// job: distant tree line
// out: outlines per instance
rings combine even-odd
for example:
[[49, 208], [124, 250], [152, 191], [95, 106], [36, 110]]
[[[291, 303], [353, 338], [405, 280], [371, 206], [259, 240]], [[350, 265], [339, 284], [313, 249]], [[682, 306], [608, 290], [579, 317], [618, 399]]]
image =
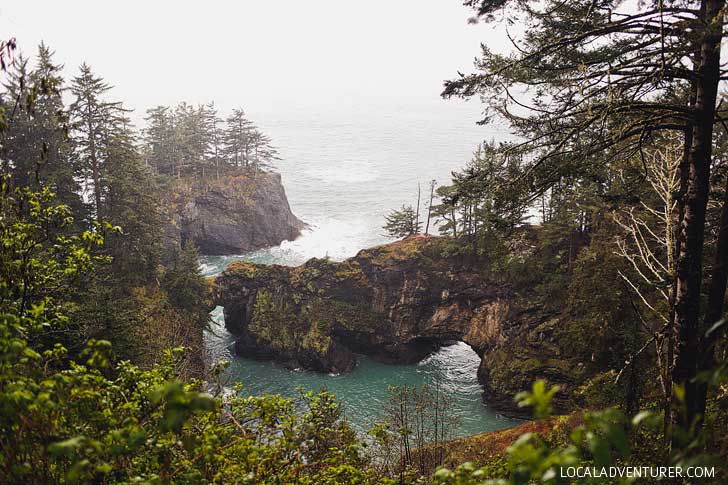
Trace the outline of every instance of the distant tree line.
[[272, 168], [276, 160], [279, 160], [277, 149], [272, 145], [269, 137], [261, 132], [252, 121], [248, 119], [242, 108], [234, 109], [231, 115], [224, 119], [218, 116], [214, 103], [193, 106], [181, 101], [176, 107], [160, 106], [147, 110], [146, 120], [147, 124], [143, 131], [144, 149], [144, 158], [148, 166], [157, 174], [177, 177], [216, 178], [231, 171], [255, 172]]

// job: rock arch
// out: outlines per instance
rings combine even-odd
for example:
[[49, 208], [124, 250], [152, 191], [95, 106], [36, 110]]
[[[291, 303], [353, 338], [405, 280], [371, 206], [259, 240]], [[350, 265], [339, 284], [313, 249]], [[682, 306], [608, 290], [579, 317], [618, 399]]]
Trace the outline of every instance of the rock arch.
[[233, 263], [216, 280], [217, 303], [223, 306], [226, 327], [237, 336], [236, 351], [239, 355], [261, 359], [272, 359], [288, 365], [326, 372], [345, 372], [355, 366], [356, 354], [364, 354], [388, 363], [409, 363], [418, 361], [449, 342], [462, 341], [469, 345], [481, 356], [504, 339], [503, 328], [511, 310], [509, 289], [491, 284], [485, 276], [472, 270], [476, 265], [460, 256], [447, 256], [447, 238], [415, 236], [398, 242], [361, 251], [354, 257], [341, 262], [313, 259], [299, 267], [267, 266], [240, 261]]

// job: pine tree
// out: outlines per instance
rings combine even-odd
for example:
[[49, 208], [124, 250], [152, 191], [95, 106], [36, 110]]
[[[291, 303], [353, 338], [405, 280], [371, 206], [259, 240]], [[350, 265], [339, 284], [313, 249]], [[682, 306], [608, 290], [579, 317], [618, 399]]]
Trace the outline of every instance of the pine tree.
[[224, 170], [223, 139], [223, 134], [220, 126], [222, 122], [218, 116], [212, 101], [207, 107], [206, 114], [204, 121], [206, 125], [206, 130], [209, 135], [208, 152], [208, 157], [213, 168], [214, 166], [215, 176], [219, 181], [221, 170]]
[[257, 130], [256, 130], [251, 133], [252, 155], [250, 163], [250, 168], [255, 171], [263, 171], [273, 169], [275, 161], [280, 160], [277, 149], [271, 145], [271, 140], [268, 136], [261, 133]]
[[241, 109], [234, 109], [232, 114], [226, 120], [226, 125], [223, 137], [224, 147], [223, 152], [229, 164], [236, 168], [242, 168], [249, 169], [251, 160], [251, 153], [253, 149], [253, 142], [252, 138], [255, 132], [255, 125], [245, 117], [245, 112]]
[[230, 167], [239, 168], [253, 173], [271, 169], [280, 158], [269, 137], [257, 130], [253, 122], [247, 119], [242, 109], [237, 109], [223, 122], [217, 115], [214, 103], [194, 107], [182, 101], [173, 111], [169, 107], [159, 106], [147, 111], [147, 126], [144, 132], [146, 158], [148, 165], [155, 167], [157, 173], [170, 175], [180, 178], [188, 176], [206, 178], [213, 173], [216, 179]]
[[103, 196], [104, 206], [104, 220], [113, 226], [120, 228], [120, 232], [112, 232], [107, 235], [105, 246], [106, 253], [112, 257], [111, 268], [115, 275], [115, 284], [121, 287], [131, 287], [144, 284], [156, 273], [161, 257], [161, 243], [159, 235], [161, 220], [157, 187], [151, 173], [145, 166], [133, 143], [133, 134], [128, 130], [119, 130], [111, 134], [108, 144], [108, 157], [106, 165]]
[[455, 187], [450, 185], [442, 185], [436, 188], [436, 194], [440, 199], [440, 203], [432, 207], [432, 213], [436, 218], [436, 220], [440, 220], [439, 229], [446, 234], [450, 232], [453, 237], [458, 237], [457, 203]]
[[221, 154], [220, 135], [218, 127], [218, 118], [213, 102], [206, 105], [200, 105], [199, 110], [199, 123], [200, 123], [202, 159], [200, 162], [202, 178], [204, 178], [214, 171], [215, 177], [219, 179], [221, 158]]
[[[567, 174], [577, 172], [596, 154], [601, 154], [604, 164], [630, 153], [641, 152], [651, 136], [660, 131], [674, 131], [683, 135], [683, 159], [675, 228], [681, 228], [673, 249], [677, 260], [672, 319], [666, 331], [676, 334], [676, 356], [673, 374], [674, 384], [685, 391], [686, 413], [676, 413], [674, 422], [684, 429], [702, 421], [705, 407], [705, 394], [697, 380], [700, 355], [709, 354], [714, 341], [702, 337], [715, 324], [714, 317], [723, 313], [726, 272], [715, 272], [710, 286], [718, 288], [701, 322], [706, 212], [711, 191], [712, 144], [715, 124], [724, 117], [717, 103], [718, 86], [727, 73], [720, 60], [725, 23], [725, 0], [705, 0], [678, 3], [646, 2], [636, 6], [622, 2], [501, 0], [467, 0], [480, 19], [490, 22], [502, 13], [530, 27], [514, 41], [515, 47], [508, 55], [499, 55], [483, 44], [481, 58], [476, 61], [478, 72], [446, 82], [444, 96], [478, 96], [487, 104], [483, 123], [497, 116], [505, 118], [524, 140], [520, 147], [533, 155], [521, 180], [532, 186], [531, 195], [539, 195]], [[719, 268], [728, 265], [728, 254], [716, 254]]]
[[68, 115], [62, 99], [64, 81], [60, 74], [64, 66], [55, 64], [52, 59], [53, 53], [45, 44], [41, 43], [38, 52], [36, 69], [31, 73], [32, 84], [39, 87], [38, 93], [35, 99], [34, 118], [38, 127], [39, 136], [43, 141], [46, 155], [44, 165], [41, 171], [41, 177], [44, 185], [50, 187], [60, 202], [68, 205], [79, 221], [85, 216], [82, 201], [80, 197], [80, 189], [71, 158], [71, 148], [68, 138]]
[[199, 269], [199, 256], [194, 244], [186, 243], [183, 248], [175, 251], [171, 262], [168, 266], [161, 281], [161, 287], [167, 294], [171, 304], [176, 308], [191, 316], [196, 323], [205, 324], [209, 319], [206, 300], [208, 287]]
[[158, 106], [148, 110], [145, 120], [147, 125], [144, 131], [144, 140], [147, 151], [146, 162], [156, 173], [161, 174], [167, 173], [172, 174], [174, 170], [174, 161], [172, 160], [173, 146], [173, 120], [168, 107], [162, 106]]
[[35, 69], [28, 72], [28, 60], [18, 57], [18, 70], [10, 76], [5, 84], [6, 91], [5, 95], [10, 103], [8, 107], [13, 116], [10, 126], [3, 135], [3, 159], [6, 173], [10, 173], [15, 186], [38, 188], [48, 187], [57, 195], [59, 202], [67, 204], [79, 220], [83, 218], [83, 206], [79, 193], [79, 188], [70, 158], [70, 148], [67, 138], [67, 115], [62, 101], [63, 79], [60, 74], [62, 67], [53, 63], [53, 52], [44, 44], [40, 44]]
[[179, 178], [193, 171], [198, 155], [195, 140], [196, 133], [194, 108], [185, 102], [181, 102], [175, 109], [174, 116], [174, 136], [173, 140], [174, 146], [174, 159], [176, 175]]
[[420, 229], [420, 225], [417, 220], [417, 215], [415, 210], [410, 206], [405, 206], [403, 205], [401, 209], [391, 211], [385, 218], [385, 224], [383, 228], [386, 232], [387, 236], [396, 238], [400, 238], [412, 235], [418, 233]]
[[74, 161], [88, 188], [90, 183], [93, 193], [92, 205], [94, 217], [99, 222], [103, 220], [103, 196], [109, 150], [109, 141], [115, 130], [120, 129], [129, 122], [125, 117], [125, 111], [120, 102], [108, 102], [102, 98], [113, 88], [101, 78], [94, 75], [88, 65], [84, 63], [80, 69], [80, 74], [72, 80], [71, 91], [75, 98], [70, 108], [70, 118], [74, 148]]
[[2, 95], [4, 112], [7, 119], [7, 127], [3, 132], [2, 149], [3, 173], [12, 174], [12, 181], [15, 186], [28, 186], [37, 180], [36, 174], [44, 153], [41, 139], [34, 135], [32, 111], [28, 105], [31, 94], [29, 83], [28, 60], [20, 54], [15, 60], [15, 69], [10, 72], [3, 84], [5, 91]]

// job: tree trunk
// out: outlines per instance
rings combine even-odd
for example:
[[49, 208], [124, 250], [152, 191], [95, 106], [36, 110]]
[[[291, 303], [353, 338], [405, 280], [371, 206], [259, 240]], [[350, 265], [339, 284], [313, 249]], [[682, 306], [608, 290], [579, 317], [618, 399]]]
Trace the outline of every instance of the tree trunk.
[[699, 348], [699, 324], [702, 263], [706, 209], [708, 198], [714, 115], [720, 72], [720, 47], [722, 35], [722, 9], [726, 0], [705, 0], [705, 16], [707, 27], [701, 43], [700, 64], [697, 68], [698, 79], [697, 83], [695, 113], [696, 118], [693, 130], [693, 138], [688, 159], [689, 168], [685, 212], [681, 227], [682, 244], [677, 265], [677, 283], [675, 299], [676, 359], [672, 375], [674, 384], [683, 387], [685, 391], [685, 410], [676, 414], [676, 424], [687, 431], [695, 421], [702, 407], [695, 381]]
[[95, 155], [92, 155], [92, 176], [94, 183], [94, 197], [96, 209], [96, 220], [100, 223], [102, 219], [101, 208], [101, 191], [100, 172], [97, 159]]
[[[678, 191], [675, 200], [677, 204], [671, 237], [672, 243], [668, 249], [671, 253], [671, 261], [672, 283], [670, 288], [668, 304], [669, 308], [668, 320], [669, 324], [666, 330], [665, 339], [667, 346], [667, 353], [665, 361], [665, 388], [666, 392], [664, 408], [663, 429], [664, 440], [668, 445], [671, 441], [671, 425], [674, 420], [673, 412], [677, 408], [673, 407], [672, 371], [675, 361], [674, 349], [675, 343], [675, 301], [677, 289], [677, 273], [675, 269], [675, 263], [679, 258], [682, 243], [681, 236], [681, 228], [685, 210], [685, 198], [687, 191], [689, 164], [689, 157], [692, 143], [694, 119], [689, 118], [686, 123], [684, 133], [683, 156], [679, 167], [680, 179]], [[688, 106], [691, 110], [695, 108], [697, 92], [697, 86], [695, 81], [691, 81], [691, 86], [688, 101]], [[698, 65], [697, 54], [693, 58], [694, 65]]]
[[[674, 420], [672, 412], [676, 409], [673, 405], [672, 378], [672, 372], [675, 362], [674, 347], [677, 333], [675, 329], [675, 303], [677, 291], [678, 277], [676, 269], [676, 263], [679, 259], [682, 245], [681, 229], [685, 211], [685, 199], [687, 191], [689, 164], [689, 156], [692, 145], [693, 128], [694, 122], [690, 121], [686, 126], [684, 137], [684, 153], [680, 165], [680, 183], [676, 199], [677, 207], [672, 232], [672, 244], [668, 250], [672, 251], [671, 262], [671, 270], [673, 274], [673, 279], [669, 294], [669, 305], [668, 326], [665, 337], [667, 345], [665, 390], [666, 389], [663, 430], [665, 441], [669, 442], [671, 424]], [[692, 109], [695, 105], [695, 86], [693, 83], [689, 103]]]
[[[703, 326], [700, 332], [702, 340], [701, 351], [699, 355], [698, 368], [698, 374], [709, 373], [715, 366], [715, 345], [724, 331], [715, 330], [706, 335], [713, 325], [719, 322], [723, 316], [725, 296], [728, 279], [728, 177], [727, 177], [721, 212], [720, 224], [715, 252], [715, 260], [713, 264], [706, 311]], [[705, 414], [707, 394], [707, 384], [702, 378], [696, 388], [696, 397], [698, 409], [698, 427], [702, 426]]]
[[215, 158], [216, 180], [219, 180], [220, 176], [219, 167], [220, 163], [219, 150], [219, 145], [218, 140], [216, 135], [215, 140], [215, 149], [214, 147], [215, 153], [215, 155], [214, 153]]
[[421, 191], [421, 187], [419, 183], [418, 184], [418, 194], [417, 205], [415, 221], [415, 234], [419, 233], [419, 223], [420, 207]]
[[87, 111], [88, 121], [87, 125], [89, 132], [89, 154], [92, 173], [92, 177], [94, 186], [94, 199], [96, 214], [96, 218], [97, 222], [101, 222], [102, 218], [101, 209], [101, 191], [100, 170], [95, 141], [95, 130], [91, 120], [90, 107]]
[[453, 237], [457, 237], [457, 221], [455, 209], [454, 205], [453, 205], [451, 210], [451, 214], [453, 226]]
[[434, 180], [430, 183], [431, 189], [431, 191], [429, 203], [428, 207], [427, 220], [425, 232], [425, 235], [428, 235], [431, 216], [432, 202], [434, 198], [434, 192], [435, 182]]

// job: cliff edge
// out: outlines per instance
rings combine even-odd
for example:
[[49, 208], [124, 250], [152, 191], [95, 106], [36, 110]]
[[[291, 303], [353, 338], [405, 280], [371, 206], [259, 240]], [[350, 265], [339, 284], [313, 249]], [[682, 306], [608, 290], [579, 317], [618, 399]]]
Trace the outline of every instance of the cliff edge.
[[229, 175], [215, 181], [171, 181], [164, 194], [166, 213], [165, 242], [168, 247], [192, 242], [202, 254], [209, 255], [238, 254], [280, 244], [283, 240], [294, 240], [305, 226], [291, 211], [279, 173], [258, 173], [254, 175]]

